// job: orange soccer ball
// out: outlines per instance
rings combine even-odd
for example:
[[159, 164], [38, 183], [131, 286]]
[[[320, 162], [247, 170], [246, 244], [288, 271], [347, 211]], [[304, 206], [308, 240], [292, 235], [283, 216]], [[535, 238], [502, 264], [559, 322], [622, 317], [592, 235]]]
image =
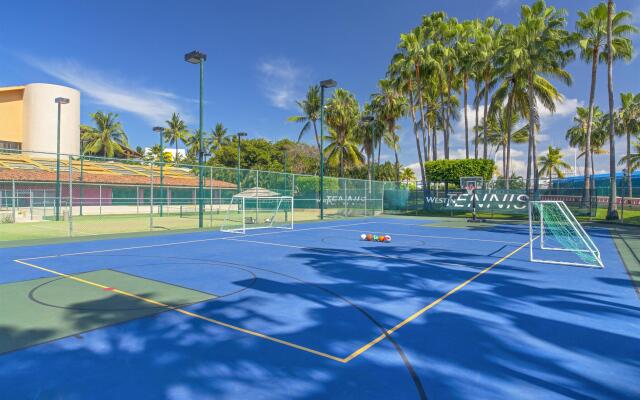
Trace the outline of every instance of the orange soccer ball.
[[379, 242], [384, 242], [385, 240], [385, 235], [379, 235]]
[[373, 235], [371, 234], [367, 234], [366, 239], [368, 241], [372, 241], [373, 239]]

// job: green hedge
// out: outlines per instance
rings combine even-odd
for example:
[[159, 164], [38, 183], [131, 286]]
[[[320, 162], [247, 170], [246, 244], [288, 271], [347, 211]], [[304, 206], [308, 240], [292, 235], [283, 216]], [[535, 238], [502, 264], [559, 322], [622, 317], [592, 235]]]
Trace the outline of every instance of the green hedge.
[[493, 160], [477, 159], [456, 159], [454, 160], [443, 160], [427, 161], [425, 164], [425, 170], [427, 178], [431, 181], [436, 182], [440, 182], [459, 183], [460, 177], [467, 177], [478, 176], [482, 177], [486, 180], [490, 180], [492, 176], [494, 168], [494, 164]]

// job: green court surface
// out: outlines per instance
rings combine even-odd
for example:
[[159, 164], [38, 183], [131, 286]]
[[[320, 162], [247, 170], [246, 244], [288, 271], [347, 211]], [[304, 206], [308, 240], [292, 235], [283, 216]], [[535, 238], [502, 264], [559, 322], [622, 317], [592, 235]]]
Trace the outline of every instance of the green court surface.
[[[149, 214], [132, 214], [96, 215], [74, 216], [70, 225], [68, 220], [58, 221], [50, 220], [4, 224], [0, 224], [0, 246], [26, 244], [21, 242], [40, 240], [52, 240], [73, 237], [77, 238], [110, 235], [124, 235], [140, 233], [171, 231], [182, 231], [198, 229], [198, 214], [193, 212], [183, 213], [165, 213], [162, 217], [156, 214], [151, 219]], [[204, 228], [219, 229], [224, 220], [225, 213], [206, 213], [204, 217]], [[296, 221], [310, 221], [319, 220], [318, 210], [296, 210], [295, 215]]]
[[[0, 354], [70, 336], [119, 323], [167, 311], [168, 307], [177, 307], [213, 299], [215, 295], [160, 282], [106, 269], [74, 275], [74, 280], [63, 276], [37, 279], [0, 285], [0, 319], [3, 323], [3, 327], [0, 331]], [[84, 282], [96, 282], [107, 288], [97, 288]], [[160, 304], [153, 304], [141, 298], [152, 298]], [[111, 287], [117, 287], [119, 291], [114, 293]], [[122, 291], [131, 294], [122, 296]]]
[[640, 296], [640, 228], [635, 226], [624, 225], [620, 225], [611, 228], [612, 236], [613, 238], [619, 253], [627, 269], [629, 275], [635, 286], [637, 292]]

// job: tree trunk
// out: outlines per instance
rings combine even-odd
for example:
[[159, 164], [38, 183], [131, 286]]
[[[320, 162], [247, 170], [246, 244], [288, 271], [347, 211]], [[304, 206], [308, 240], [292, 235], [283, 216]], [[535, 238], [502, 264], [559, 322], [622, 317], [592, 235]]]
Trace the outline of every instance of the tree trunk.
[[536, 168], [535, 160], [533, 160], [533, 143], [535, 139], [535, 123], [534, 112], [536, 108], [536, 99], [533, 92], [534, 82], [533, 72], [529, 70], [528, 75], [528, 89], [529, 111], [529, 130], [528, 151], [528, 155], [526, 175], [526, 190], [530, 195], [530, 189], [531, 187], [530, 182], [532, 174], [532, 161], [533, 163], [533, 168]]
[[[416, 82], [418, 95], [418, 99], [420, 110], [420, 123], [422, 135], [423, 143], [423, 147], [427, 148], [426, 147], [426, 135], [429, 133], [425, 130], [424, 107], [422, 89], [420, 75], [419, 71], [419, 67], [417, 64], [415, 68]], [[425, 150], [425, 160], [428, 161], [429, 157], [428, 151]]]
[[397, 143], [395, 147], [394, 145], [395, 168], [396, 170], [396, 182], [398, 183], [400, 180], [400, 176], [399, 161], [397, 149]]
[[488, 126], [487, 122], [488, 112], [488, 96], [489, 88], [488, 90], [489, 82], [489, 78], [485, 76], [484, 100], [483, 120], [484, 130], [483, 135], [484, 133], [483, 142], [483, 158], [487, 160], [488, 140]]
[[597, 78], [597, 66], [599, 54], [598, 47], [595, 47], [593, 51], [591, 74], [591, 83], [589, 101], [589, 109], [587, 123], [587, 130], [585, 140], [585, 155], [584, 178], [584, 185], [583, 202], [585, 206], [588, 205], [588, 201], [590, 201], [590, 178], [589, 174], [591, 168], [590, 163], [592, 163], [592, 158], [588, 157], [591, 152], [591, 140], [595, 93]]
[[442, 89], [442, 81], [443, 80], [439, 79], [440, 83], [440, 93], [441, 109], [441, 113], [443, 132], [443, 141], [444, 147], [445, 159], [448, 159], [447, 144], [448, 143], [447, 138], [447, 126], [446, 122], [447, 118], [446, 107], [444, 100], [444, 92]]
[[[428, 118], [425, 122], [426, 138], [426, 142], [423, 143], [426, 161], [430, 161], [430, 148], [431, 144], [430, 135], [430, 128]], [[423, 139], [424, 141], [424, 137], [423, 135]]]
[[512, 130], [511, 122], [513, 110], [513, 97], [516, 83], [514, 77], [512, 83], [513, 87], [511, 91], [507, 105], [507, 117], [506, 126], [507, 130], [506, 135], [507, 135], [506, 144], [506, 159], [505, 176], [506, 180], [505, 184], [505, 188], [509, 189], [510, 172], [511, 150], [511, 128]]
[[537, 166], [537, 146], [535, 138], [535, 131], [534, 133], [534, 137], [532, 143], [532, 152], [533, 166], [532, 164], [533, 172], [533, 188], [534, 194], [537, 193], [539, 186], [539, 172]]
[[433, 125], [432, 141], [432, 145], [433, 157], [432, 158], [434, 161], [438, 159], [437, 154], [437, 122]]
[[468, 123], [468, 117], [467, 113], [468, 101], [468, 77], [465, 72], [463, 79], [464, 79], [463, 83], [464, 111], [465, 135], [465, 149], [466, 159], [469, 159], [469, 146]]
[[475, 114], [474, 137], [474, 158], [478, 160], [479, 151], [478, 153], [479, 147], [478, 139], [479, 127], [479, 104], [480, 104], [478, 95], [480, 84], [479, 80], [475, 82], [475, 96], [474, 100], [475, 110]]
[[445, 143], [445, 159], [449, 160], [450, 156], [450, 139], [451, 127], [450, 123], [451, 109], [451, 88], [450, 84], [454, 78], [449, 75], [447, 85], [447, 102], [446, 109], [447, 111], [445, 121], [446, 129], [445, 140], [444, 145]]
[[423, 192], [426, 197], [426, 183], [424, 165], [419, 136], [416, 125], [416, 119], [414, 103], [413, 92], [411, 87], [409, 88], [410, 106], [411, 111], [413, 126], [414, 134], [416, 142], [421, 177], [421, 181], [423, 186]]
[[502, 175], [505, 182], [506, 184], [506, 158], [507, 160], [506, 151], [506, 146], [503, 142], [502, 149]]
[[317, 145], [319, 151], [319, 155], [322, 150], [321, 147], [320, 138], [317, 131], [316, 121], [314, 120], [313, 119], [312, 123], [314, 130], [315, 137]]
[[607, 36], [608, 60], [607, 64], [608, 86], [609, 120], [609, 142], [610, 152], [609, 156], [610, 160], [609, 166], [610, 170], [610, 189], [607, 219], [612, 220], [618, 220], [617, 206], [616, 202], [617, 196], [616, 167], [615, 142], [614, 109], [613, 72], [612, 30], [613, 6], [613, 0], [608, 0], [608, 7]]
[[626, 130], [626, 136], [627, 140], [626, 147], [627, 147], [626, 151], [627, 155], [626, 165], [627, 173], [629, 174], [628, 183], [627, 181], [628, 187], [628, 196], [629, 198], [633, 197], [631, 170], [631, 136], [627, 127]]

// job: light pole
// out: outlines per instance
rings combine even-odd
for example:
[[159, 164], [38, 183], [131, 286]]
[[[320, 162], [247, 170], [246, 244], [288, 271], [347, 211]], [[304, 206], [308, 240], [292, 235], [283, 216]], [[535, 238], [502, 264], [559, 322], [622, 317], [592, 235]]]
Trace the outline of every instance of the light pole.
[[204, 62], [206, 61], [207, 55], [198, 51], [193, 51], [184, 55], [185, 61], [192, 64], [199, 64], [200, 68], [200, 111], [198, 135], [199, 147], [198, 159], [199, 173], [198, 198], [199, 210], [199, 228], [203, 228], [204, 207], [203, 196], [203, 140], [202, 133], [204, 129], [204, 120], [203, 122], [204, 115], [203, 104], [204, 86], [203, 88], [204, 80]]
[[159, 216], [162, 217], [163, 215], [163, 203], [164, 199], [163, 194], [163, 176], [164, 154], [164, 149], [163, 136], [165, 129], [162, 127], [157, 126], [153, 127], [153, 131], [159, 135], [160, 140], [159, 145], [160, 143], [160, 161], [159, 159], [160, 167], [160, 178], [159, 199]]
[[240, 193], [240, 164], [241, 146], [240, 148], [241, 141], [241, 137], [246, 137], [247, 133], [243, 132], [239, 132], [236, 134], [237, 138], [237, 192]]
[[[62, 104], [67, 104], [70, 102], [68, 98], [58, 97], [54, 100], [57, 105], [57, 136], [56, 159], [56, 176], [55, 199], [56, 202], [55, 207], [55, 215], [56, 221], [59, 221], [60, 215], [60, 200], [61, 195], [60, 186], [60, 139], [61, 117], [61, 108]], [[71, 192], [69, 195], [72, 196]]]
[[320, 217], [322, 221], [324, 218], [324, 165], [323, 136], [324, 114], [324, 90], [328, 88], [332, 88], [337, 85], [336, 81], [332, 79], [320, 81], [321, 93], [321, 99], [320, 122]]

